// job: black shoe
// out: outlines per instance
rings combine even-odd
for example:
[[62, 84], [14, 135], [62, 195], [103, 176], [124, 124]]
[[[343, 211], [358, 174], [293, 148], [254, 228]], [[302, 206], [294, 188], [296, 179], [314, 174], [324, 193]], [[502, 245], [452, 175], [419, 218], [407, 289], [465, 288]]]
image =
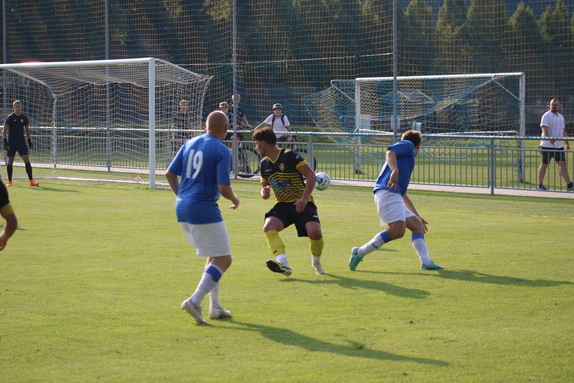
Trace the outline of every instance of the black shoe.
[[266, 263], [267, 267], [272, 271], [276, 273], [280, 273], [288, 277], [292, 274], [292, 272], [291, 268], [280, 262], [279, 262], [272, 260], [267, 260]]
[[570, 182], [567, 186], [567, 191], [574, 191], [573, 182]]
[[538, 184], [540, 185], [537, 185], [536, 189], [539, 190], [544, 190], [544, 191], [548, 189], [542, 184]]

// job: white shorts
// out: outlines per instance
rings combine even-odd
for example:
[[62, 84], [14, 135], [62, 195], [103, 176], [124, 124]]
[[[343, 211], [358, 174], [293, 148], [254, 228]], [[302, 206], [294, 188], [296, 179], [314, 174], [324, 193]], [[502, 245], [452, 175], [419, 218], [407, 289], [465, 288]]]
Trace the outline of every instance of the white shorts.
[[222, 220], [221, 222], [206, 224], [190, 224], [186, 222], [180, 222], [185, 237], [192, 246], [196, 247], [198, 257], [211, 257], [230, 256], [231, 254], [229, 238], [225, 223]]
[[399, 221], [406, 222], [406, 219], [415, 215], [405, 205], [403, 198], [400, 194], [391, 192], [385, 189], [378, 189], [374, 195], [374, 202], [377, 207], [380, 223], [383, 225]]

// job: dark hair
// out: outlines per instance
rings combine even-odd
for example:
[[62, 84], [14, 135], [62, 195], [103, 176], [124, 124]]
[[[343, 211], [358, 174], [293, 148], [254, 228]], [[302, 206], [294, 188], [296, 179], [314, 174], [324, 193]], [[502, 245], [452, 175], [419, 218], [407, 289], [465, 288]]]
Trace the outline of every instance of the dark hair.
[[272, 145], [276, 144], [277, 141], [276, 136], [272, 128], [268, 127], [263, 128], [255, 130], [252, 135], [252, 140], [255, 141], [264, 141]]
[[415, 148], [418, 144], [419, 146], [422, 140], [422, 136], [420, 132], [419, 131], [409, 130], [410, 131], [406, 131], [401, 137], [401, 140], [406, 140], [410, 141], [414, 144]]

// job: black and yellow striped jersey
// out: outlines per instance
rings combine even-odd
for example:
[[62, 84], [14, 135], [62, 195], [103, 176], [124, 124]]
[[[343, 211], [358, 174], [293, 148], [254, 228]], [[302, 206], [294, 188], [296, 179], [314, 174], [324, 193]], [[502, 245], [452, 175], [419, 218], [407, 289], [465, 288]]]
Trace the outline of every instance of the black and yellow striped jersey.
[[0, 214], [2, 217], [6, 217], [6, 216], [14, 213], [14, 211], [10, 203], [9, 199], [8, 192], [3, 182], [0, 179]]
[[[276, 197], [276, 202], [295, 202], [300, 199], [304, 192], [305, 188], [305, 183], [302, 174], [297, 170], [299, 167], [307, 164], [306, 160], [296, 152], [289, 149], [282, 148], [277, 159], [273, 161], [266, 157], [262, 160], [260, 165], [261, 173], [261, 183], [268, 182], [273, 190]], [[311, 195], [308, 201], [314, 203]]]

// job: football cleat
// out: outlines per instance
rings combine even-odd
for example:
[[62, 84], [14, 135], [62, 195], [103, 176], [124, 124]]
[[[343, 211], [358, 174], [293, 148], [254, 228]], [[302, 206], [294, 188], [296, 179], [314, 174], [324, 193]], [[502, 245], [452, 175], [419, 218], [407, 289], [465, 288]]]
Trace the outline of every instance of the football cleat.
[[266, 263], [267, 267], [273, 272], [278, 273], [280, 273], [288, 277], [292, 274], [292, 272], [291, 268], [284, 264], [283, 263], [272, 260], [267, 260]]
[[326, 274], [320, 262], [312, 262], [312, 266], [315, 273], [315, 274], [320, 275]]
[[8, 181], [6, 185], [7, 186], [12, 186], [12, 181]]
[[358, 247], [354, 247], [351, 251], [351, 256], [349, 260], [349, 267], [351, 271], [356, 271], [356, 268], [359, 263], [362, 262], [363, 258], [359, 256], [358, 252], [359, 248]]
[[39, 183], [34, 180], [30, 180], [30, 186], [39, 186]]
[[445, 268], [436, 264], [432, 261], [431, 262], [431, 263], [427, 265], [424, 265], [424, 263], [421, 267], [422, 270], [441, 270]]
[[229, 318], [232, 316], [230, 311], [227, 310], [222, 307], [218, 308], [210, 307], [209, 314], [209, 318], [212, 319], [220, 319]]
[[207, 322], [203, 319], [202, 310], [202, 309], [191, 302], [191, 298], [188, 299], [184, 301], [183, 301], [181, 306], [182, 310], [184, 310], [190, 315], [191, 315], [194, 320], [195, 324], [206, 324]]

